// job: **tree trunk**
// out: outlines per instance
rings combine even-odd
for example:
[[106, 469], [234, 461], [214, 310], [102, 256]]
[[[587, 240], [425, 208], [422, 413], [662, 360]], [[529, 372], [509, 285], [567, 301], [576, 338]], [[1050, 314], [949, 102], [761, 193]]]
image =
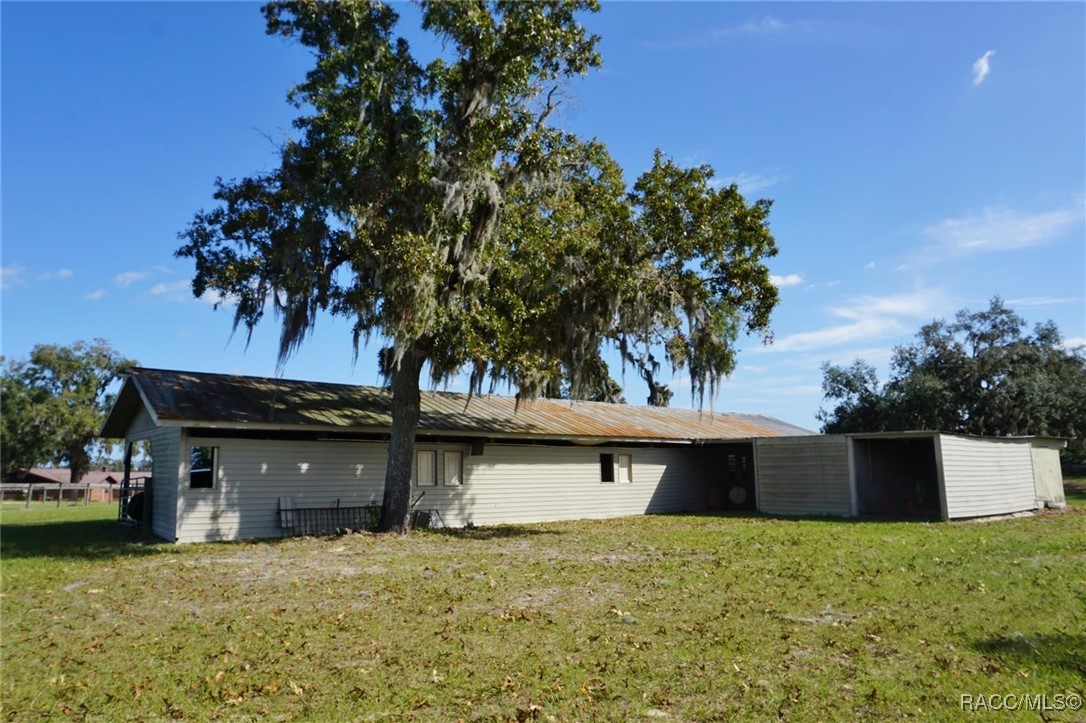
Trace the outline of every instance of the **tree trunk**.
[[78, 484], [85, 474], [89, 471], [90, 463], [90, 459], [84, 448], [73, 444], [68, 449], [68, 456], [70, 475], [69, 483], [73, 485]]
[[415, 346], [404, 355], [399, 368], [392, 370], [391, 378], [392, 396], [392, 424], [382, 508], [378, 532], [406, 532], [410, 506], [412, 471], [414, 457], [416, 432], [420, 415], [420, 377], [425, 355]]

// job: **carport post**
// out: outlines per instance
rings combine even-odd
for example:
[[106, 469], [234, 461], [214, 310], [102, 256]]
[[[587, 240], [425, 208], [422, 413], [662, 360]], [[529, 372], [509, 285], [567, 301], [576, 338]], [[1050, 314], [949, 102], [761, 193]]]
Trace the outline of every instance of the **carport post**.
[[846, 447], [847, 463], [851, 502], [851, 517], [859, 517], [857, 483], [855, 466], [854, 451], [854, 439], [852, 435], [846, 436]]

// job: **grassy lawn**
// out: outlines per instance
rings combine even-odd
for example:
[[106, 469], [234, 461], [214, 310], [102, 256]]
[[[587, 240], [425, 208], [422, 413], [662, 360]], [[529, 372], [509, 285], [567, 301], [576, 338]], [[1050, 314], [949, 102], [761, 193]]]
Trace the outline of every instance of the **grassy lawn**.
[[[115, 525], [113, 505], [3, 509], [1, 521], [3, 667], [0, 715], [12, 720], [86, 718], [102, 720], [225, 719], [621, 720], [836, 719], [960, 719], [960, 695], [1086, 695], [1086, 485], [1069, 487], [1070, 511], [981, 523], [886, 523], [678, 515], [489, 528], [457, 533], [417, 532], [406, 538], [354, 535], [337, 538], [178, 546], [143, 543], [135, 532]], [[1049, 720], [1083, 720], [1083, 711], [1048, 711]], [[1036, 720], [1038, 713], [1018, 712], [1000, 718]]]

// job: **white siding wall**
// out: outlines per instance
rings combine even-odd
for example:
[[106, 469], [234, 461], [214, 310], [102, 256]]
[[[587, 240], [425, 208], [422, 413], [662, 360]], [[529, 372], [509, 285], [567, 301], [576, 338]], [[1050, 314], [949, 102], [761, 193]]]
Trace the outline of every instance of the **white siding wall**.
[[[610, 517], [658, 512], [704, 509], [708, 454], [699, 448], [646, 449], [487, 445], [483, 455], [471, 456], [467, 446], [420, 444], [419, 449], [437, 451], [436, 486], [412, 486], [412, 500], [425, 491], [417, 510], [438, 510], [447, 525], [512, 523]], [[184, 441], [182, 463], [190, 445], [218, 447], [219, 476], [213, 489], [190, 489], [184, 467], [179, 486], [177, 539], [181, 542], [280, 536], [278, 497], [292, 495], [296, 508], [331, 506], [359, 506], [381, 501], [387, 456], [385, 443], [345, 442], [306, 442], [194, 438]], [[632, 455], [631, 484], [600, 483], [600, 452]], [[462, 451], [463, 485], [445, 485], [445, 451]]]
[[134, 438], [151, 440], [153, 465], [152, 492], [152, 531], [161, 538], [172, 541], [176, 538], [179, 469], [180, 459], [181, 429], [173, 427], [159, 427], [146, 434], [138, 435]]
[[1036, 495], [1032, 469], [1031, 446], [1028, 440], [973, 439], [940, 434], [939, 440], [948, 519], [965, 518], [1012, 513], [1036, 508]]
[[[177, 538], [181, 542], [237, 539], [281, 536], [277, 498], [287, 495], [294, 497], [295, 507], [334, 507], [338, 502], [343, 507], [363, 506], [374, 501], [380, 504], [387, 456], [385, 445], [374, 443], [321, 442], [223, 439], [185, 436], [178, 508], [179, 520]], [[190, 489], [187, 462], [189, 446], [212, 446], [217, 448], [218, 475], [211, 489]]]
[[759, 509], [769, 514], [788, 515], [821, 515], [852, 516], [852, 496], [849, 475], [848, 442], [844, 435], [768, 438], [755, 440], [755, 453]]
[[[438, 506], [449, 525], [548, 521], [569, 519], [600, 518], [663, 512], [703, 510], [708, 482], [708, 456], [703, 450], [689, 446], [651, 449], [487, 445], [483, 456], [464, 456], [465, 484], [463, 489], [445, 493], [441, 506], [429, 504], [430, 491], [418, 507]], [[601, 483], [600, 454], [615, 454], [615, 482]], [[631, 460], [629, 485], [618, 483], [617, 457], [627, 453]]]

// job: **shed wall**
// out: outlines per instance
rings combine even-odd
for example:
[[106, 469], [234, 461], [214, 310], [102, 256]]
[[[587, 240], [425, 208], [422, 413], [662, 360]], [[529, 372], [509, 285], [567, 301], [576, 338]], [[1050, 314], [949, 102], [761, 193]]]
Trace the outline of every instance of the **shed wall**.
[[[438, 510], [447, 525], [512, 523], [610, 517], [658, 512], [704, 509], [705, 490], [710, 472], [706, 450], [686, 446], [670, 449], [487, 445], [482, 456], [471, 456], [469, 446], [420, 444], [417, 449], [437, 451], [436, 486], [412, 486], [412, 501], [425, 491], [417, 510]], [[185, 443], [217, 447], [218, 477], [212, 489], [189, 489], [183, 454], [178, 499], [178, 541], [185, 542], [280, 536], [278, 497], [292, 495], [295, 507], [360, 506], [381, 501], [387, 460], [387, 445], [375, 442], [279, 441], [190, 437]], [[632, 481], [628, 484], [600, 482], [600, 453], [629, 454], [632, 459]], [[443, 466], [445, 450], [462, 452], [463, 486], [446, 486]]]
[[180, 450], [182, 434], [180, 428], [158, 427], [145, 434], [134, 435], [133, 439], [150, 439], [153, 466], [152, 477], [152, 532], [165, 540], [174, 540], [176, 536]]
[[1066, 504], [1060, 460], [1060, 449], [1066, 444], [1062, 441], [1055, 443], [1047, 443], [1043, 440], [1033, 439], [1031, 445], [1031, 452], [1037, 499], [1049, 507], [1062, 508]]
[[944, 435], [939, 436], [947, 515], [949, 519], [997, 515], [1036, 509], [1037, 505], [1030, 445], [1029, 440], [975, 439]]
[[759, 510], [769, 514], [788, 515], [820, 515], [853, 516], [853, 506], [849, 469], [848, 438], [842, 435], [768, 438], [756, 439], [755, 450]]

